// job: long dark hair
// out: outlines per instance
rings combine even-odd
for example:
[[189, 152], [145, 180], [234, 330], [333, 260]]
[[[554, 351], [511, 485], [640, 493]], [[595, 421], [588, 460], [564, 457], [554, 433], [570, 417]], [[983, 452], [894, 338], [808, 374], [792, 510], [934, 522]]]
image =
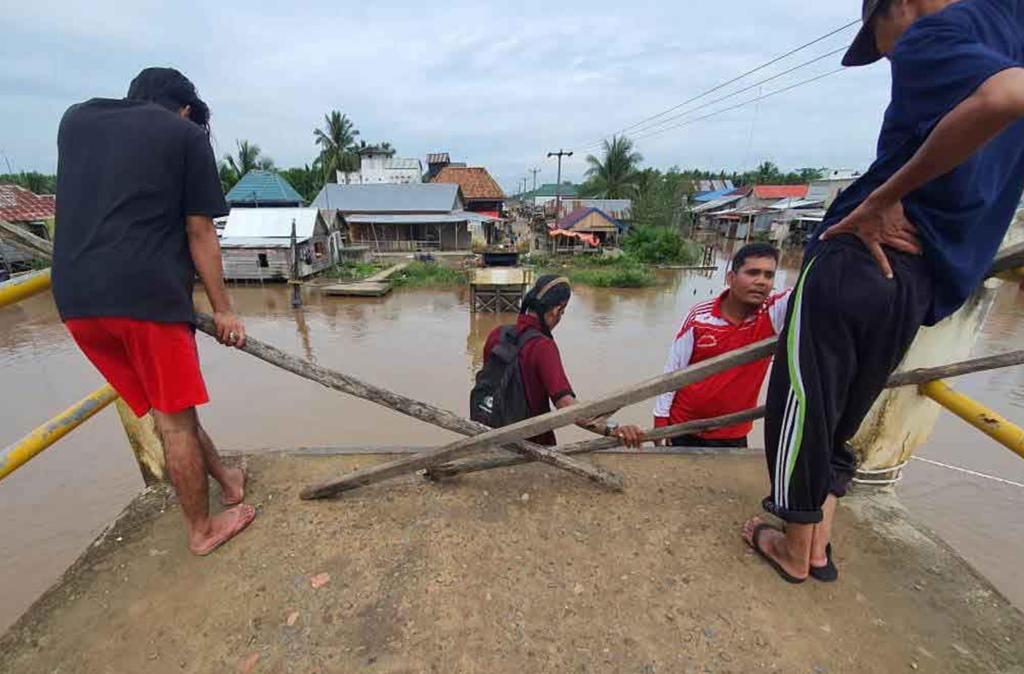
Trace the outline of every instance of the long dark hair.
[[126, 98], [132, 100], [137, 100], [153, 102], [175, 112], [186, 106], [190, 108], [189, 119], [201, 127], [209, 133], [210, 108], [200, 97], [194, 84], [178, 70], [171, 68], [159, 68], [153, 67], [144, 69], [132, 80]]

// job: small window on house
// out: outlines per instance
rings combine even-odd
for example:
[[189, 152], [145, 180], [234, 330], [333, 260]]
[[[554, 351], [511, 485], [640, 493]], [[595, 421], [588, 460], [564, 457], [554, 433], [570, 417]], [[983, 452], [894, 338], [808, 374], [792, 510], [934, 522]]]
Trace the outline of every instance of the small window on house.
[[269, 263], [268, 259], [267, 254], [261, 252], [258, 256], [258, 266], [261, 268], [269, 268]]
[[316, 257], [322, 257], [325, 253], [325, 247], [323, 241], [314, 242], [314, 250]]

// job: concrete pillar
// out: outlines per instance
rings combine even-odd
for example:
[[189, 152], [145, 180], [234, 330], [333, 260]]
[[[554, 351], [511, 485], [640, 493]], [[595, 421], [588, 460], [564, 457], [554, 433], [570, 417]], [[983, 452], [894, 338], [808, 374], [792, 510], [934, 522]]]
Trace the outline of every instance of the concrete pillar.
[[[863, 484], [882, 486], [893, 483], [916, 449], [927, 441], [942, 410], [938, 404], [919, 394], [916, 387], [904, 387], [884, 392], [875, 403], [851, 444], [857, 453], [860, 465], [856, 480]], [[970, 358], [974, 347], [997, 291], [1003, 281], [989, 278], [968, 300], [959, 311], [934, 327], [922, 328], [897, 371], [948, 364]], [[1007, 235], [1004, 246], [1011, 245], [1024, 238], [1024, 233], [1019, 220]]]

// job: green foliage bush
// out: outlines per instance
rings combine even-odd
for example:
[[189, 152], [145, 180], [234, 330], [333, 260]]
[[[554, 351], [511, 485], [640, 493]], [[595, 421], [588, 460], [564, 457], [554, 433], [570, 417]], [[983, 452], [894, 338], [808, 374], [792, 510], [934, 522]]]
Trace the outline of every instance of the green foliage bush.
[[650, 264], [668, 264], [693, 265], [702, 257], [699, 246], [681, 236], [678, 231], [670, 227], [640, 226], [634, 228], [624, 241], [624, 249], [627, 255], [637, 261]]
[[464, 271], [433, 262], [423, 262], [417, 261], [411, 263], [404, 269], [390, 277], [395, 286], [414, 287], [431, 287], [461, 285], [467, 282], [467, 276]]

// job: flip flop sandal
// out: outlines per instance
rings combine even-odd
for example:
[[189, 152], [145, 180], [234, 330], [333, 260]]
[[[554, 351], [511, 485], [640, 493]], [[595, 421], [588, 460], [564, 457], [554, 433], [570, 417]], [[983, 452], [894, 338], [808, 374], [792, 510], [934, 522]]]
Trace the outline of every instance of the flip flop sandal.
[[768, 523], [761, 523], [755, 527], [751, 540], [748, 544], [761, 558], [773, 568], [782, 579], [791, 584], [802, 584], [807, 578], [797, 578], [788, 573], [777, 561], [773, 559], [760, 547], [759, 543], [760, 535], [764, 530], [769, 529], [782, 532], [779, 528]]
[[248, 526], [256, 518], [256, 511], [254, 507], [247, 505], [240, 505], [235, 516], [235, 521], [231, 529], [221, 538], [209, 544], [204, 548], [192, 552], [198, 556], [204, 556], [208, 555], [236, 536]]
[[837, 568], [833, 562], [831, 542], [826, 547], [827, 562], [825, 566], [818, 567], [810, 566], [810, 576], [821, 582], [834, 582], [838, 579], [839, 573]]

